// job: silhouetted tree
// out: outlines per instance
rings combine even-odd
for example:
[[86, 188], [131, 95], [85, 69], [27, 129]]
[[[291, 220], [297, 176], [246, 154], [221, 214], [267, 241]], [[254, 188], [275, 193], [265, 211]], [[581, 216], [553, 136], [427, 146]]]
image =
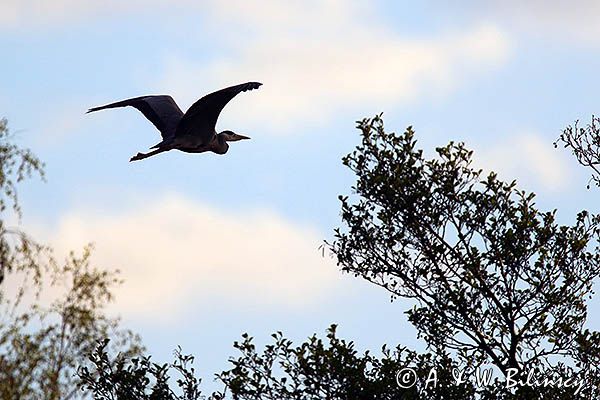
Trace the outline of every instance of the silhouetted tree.
[[511, 368], [526, 373], [534, 368], [560, 368], [562, 361], [574, 364], [575, 372], [582, 373], [596, 367], [599, 361], [600, 335], [584, 328], [587, 314], [586, 302], [592, 294], [592, 283], [600, 275], [600, 256], [598, 246], [600, 217], [581, 211], [572, 226], [558, 225], [555, 220], [555, 211], [541, 211], [536, 208], [533, 194], [518, 190], [515, 182], [501, 182], [493, 172], [485, 176], [471, 165], [471, 152], [461, 143], [452, 143], [436, 149], [437, 157], [425, 160], [422, 150], [417, 150], [412, 127], [401, 135], [385, 132], [382, 118], [362, 120], [358, 125], [362, 133], [362, 143], [342, 161], [358, 176], [353, 195], [340, 197], [345, 228], [336, 230], [336, 239], [330, 247], [343, 271], [359, 276], [389, 291], [392, 296], [415, 299], [415, 307], [407, 311], [409, 319], [433, 351], [453, 351], [464, 366], [475, 367], [491, 363], [506, 375]]
[[[600, 119], [592, 115], [591, 123], [584, 127], [580, 127], [578, 120], [571, 126], [567, 126], [554, 144], [556, 148], [560, 143], [565, 148], [570, 149], [580, 164], [593, 170], [590, 182], [594, 182], [598, 186], [600, 186]], [[590, 187], [588, 182], [588, 188]]]
[[[177, 349], [173, 364], [151, 363], [150, 357], [127, 358], [120, 355], [111, 359], [105, 349], [106, 341], [100, 343], [90, 358], [92, 366], [79, 369], [83, 390], [98, 400], [121, 399], [208, 400], [353, 400], [525, 400], [596, 399], [592, 395], [575, 397], [573, 388], [551, 387], [518, 387], [515, 391], [507, 390], [505, 380], [493, 379], [477, 390], [476, 378], [446, 355], [420, 354], [400, 346], [391, 350], [384, 345], [379, 358], [368, 351], [360, 355], [355, 349], [353, 343], [337, 338], [335, 325], [329, 329], [326, 342], [314, 335], [297, 347], [280, 332], [273, 334], [273, 342], [259, 351], [253, 343], [253, 338], [246, 334], [234, 346], [241, 354], [229, 360], [233, 367], [217, 375], [216, 379], [224, 385], [224, 389], [203, 397], [199, 388], [200, 381], [191, 365], [192, 357], [183, 355]], [[454, 377], [460, 372], [463, 379], [460, 383]], [[176, 390], [170, 382], [176, 379]], [[553, 371], [550, 379], [557, 379]]]
[[381, 358], [368, 351], [361, 355], [355, 348], [353, 343], [336, 337], [336, 326], [332, 325], [328, 331], [326, 342], [314, 335], [297, 347], [280, 332], [272, 335], [274, 343], [266, 346], [262, 353], [258, 352], [251, 337], [246, 334], [241, 342], [235, 342], [234, 346], [242, 354], [236, 359], [230, 359], [233, 368], [219, 374], [217, 379], [225, 384], [225, 392], [214, 395], [215, 399], [232, 398], [238, 400], [269, 399], [294, 400], [347, 399], [377, 400], [410, 399], [471, 399], [474, 391], [470, 381], [453, 386], [451, 371], [457, 367], [446, 355], [419, 354], [404, 347], [389, 348], [384, 345]]
[[[104, 306], [112, 299], [112, 290], [119, 281], [116, 273], [93, 267], [90, 263], [90, 247], [85, 248], [82, 255], [70, 254], [64, 262], [56, 262], [49, 247], [40, 245], [18, 227], [8, 228], [3, 213], [0, 222], [0, 250], [3, 280], [0, 284], [0, 399], [68, 399], [78, 397], [76, 368], [82, 364], [93, 349], [97, 340], [109, 336], [114, 337], [114, 350], [131, 356], [141, 351], [138, 337], [128, 330], [119, 329], [119, 319], [107, 317]], [[21, 149], [10, 142], [5, 120], [1, 120], [0, 128], [0, 210], [4, 211], [9, 204], [19, 216], [21, 212], [17, 199], [16, 184], [36, 172], [43, 176], [42, 163], [28, 150]]]
[[[111, 359], [107, 351], [108, 338], [99, 342], [89, 358], [92, 365], [80, 367], [77, 373], [80, 379], [80, 385], [81, 389], [93, 395], [93, 399], [103, 399], [107, 400], [120, 399], [131, 399], [142, 400], [146, 399], [175, 400], [198, 400], [203, 398], [199, 388], [200, 380], [195, 377], [195, 370], [191, 365], [194, 359], [191, 355], [182, 355], [180, 348], [175, 353], [175, 361], [170, 364], [159, 364], [151, 362], [150, 357], [141, 357], [129, 358], [122, 353]], [[169, 383], [170, 375], [174, 371], [180, 375], [176, 382], [180, 392], [173, 390]]]
[[[391, 350], [384, 346], [381, 359], [368, 352], [359, 355], [353, 343], [337, 338], [335, 325], [328, 330], [326, 343], [315, 335], [296, 347], [279, 332], [272, 335], [274, 343], [267, 345], [262, 352], [257, 351], [251, 336], [244, 334], [241, 342], [235, 342], [234, 347], [241, 353], [238, 358], [231, 358], [232, 368], [217, 375], [217, 380], [224, 384], [224, 389], [209, 396], [210, 400], [221, 400], [229, 398], [240, 400], [264, 399], [283, 400], [358, 399], [362, 400], [425, 399], [456, 400], [471, 399], [474, 391], [470, 381], [455, 385], [451, 384], [451, 372], [455, 366], [448, 357], [438, 358], [427, 355], [420, 355], [401, 346]], [[194, 359], [190, 356], [183, 356], [179, 350], [175, 352], [175, 361], [171, 364], [153, 364], [149, 357], [128, 359], [118, 356], [111, 360], [105, 350], [106, 342], [100, 343], [90, 358], [93, 368], [82, 367], [78, 373], [85, 389], [97, 400], [122, 399], [133, 399], [196, 400], [204, 398], [199, 389], [200, 380], [194, 376], [194, 370], [189, 363]], [[409, 364], [415, 372], [415, 376], [407, 372], [404, 383], [416, 382], [415, 387], [402, 388], [397, 381], [403, 377], [398, 375]], [[170, 372], [180, 377], [177, 381], [178, 393], [169, 387]], [[435, 368], [435, 376], [431, 371]]]

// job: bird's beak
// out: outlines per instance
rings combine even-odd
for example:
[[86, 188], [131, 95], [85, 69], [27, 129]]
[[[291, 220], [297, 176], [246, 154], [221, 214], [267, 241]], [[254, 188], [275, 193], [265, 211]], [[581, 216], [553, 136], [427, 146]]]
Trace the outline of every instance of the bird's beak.
[[251, 139], [250, 138], [250, 137], [245, 136], [237, 134], [237, 140]]

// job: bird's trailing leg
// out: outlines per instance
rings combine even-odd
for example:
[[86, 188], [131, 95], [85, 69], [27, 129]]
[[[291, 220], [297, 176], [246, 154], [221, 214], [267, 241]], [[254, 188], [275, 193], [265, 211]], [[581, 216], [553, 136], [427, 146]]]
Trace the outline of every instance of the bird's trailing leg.
[[130, 159], [130, 162], [144, 159], [163, 152], [170, 150], [170, 148], [159, 148], [159, 149], [146, 153], [141, 153], [139, 152], [134, 156]]

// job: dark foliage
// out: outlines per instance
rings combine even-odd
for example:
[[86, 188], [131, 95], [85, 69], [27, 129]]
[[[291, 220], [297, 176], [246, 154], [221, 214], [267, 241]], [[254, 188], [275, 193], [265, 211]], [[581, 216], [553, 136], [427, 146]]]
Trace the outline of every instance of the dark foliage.
[[[573, 154], [581, 165], [592, 169], [592, 175], [590, 179], [590, 183], [594, 183], [600, 187], [600, 119], [592, 115], [591, 123], [584, 127], [579, 126], [578, 120], [571, 126], [565, 128], [554, 145], [557, 148], [560, 143], [565, 148], [570, 149]], [[590, 186], [588, 183], [588, 190]]]
[[358, 176], [353, 197], [341, 196], [343, 220], [347, 228], [336, 230], [336, 239], [331, 248], [342, 270], [363, 278], [389, 291], [393, 297], [414, 298], [416, 305], [408, 313], [409, 319], [433, 351], [453, 351], [466, 366], [475, 367], [491, 362], [505, 374], [510, 367], [523, 372], [540, 366], [558, 366], [559, 361], [565, 359], [582, 369], [598, 365], [599, 334], [584, 329], [587, 314], [586, 302], [592, 294], [592, 283], [600, 275], [600, 256], [598, 249], [600, 218], [583, 211], [578, 214], [573, 226], [556, 224], [554, 211], [537, 210], [534, 195], [517, 189], [515, 182], [501, 182], [493, 172], [486, 176], [471, 166], [471, 152], [461, 143], [452, 143], [436, 149], [437, 157], [425, 160], [422, 150], [417, 149], [412, 128], [400, 135], [386, 132], [381, 117], [361, 121], [358, 126], [362, 133], [362, 144], [342, 161]]
[[[129, 358], [122, 354], [111, 361], [106, 348], [110, 340], [106, 339], [99, 342], [89, 357], [92, 366], [81, 366], [77, 373], [80, 379], [81, 389], [93, 395], [94, 399], [103, 399], [110, 400], [114, 399], [159, 400], [197, 400], [202, 398], [199, 388], [200, 380], [195, 377], [195, 370], [191, 365], [194, 359], [191, 355], [183, 355], [179, 348], [175, 353], [175, 361], [171, 364], [159, 364], [151, 362], [150, 357]], [[181, 376], [175, 381], [180, 393], [174, 392], [169, 383], [170, 375], [173, 370]]]
[[[451, 385], [451, 371], [455, 366], [449, 358], [421, 355], [400, 346], [392, 350], [384, 346], [381, 359], [368, 351], [361, 355], [355, 348], [354, 344], [337, 337], [335, 324], [328, 331], [326, 343], [315, 335], [296, 347], [279, 332], [272, 335], [274, 343], [266, 346], [262, 353], [258, 353], [251, 337], [244, 335], [242, 342], [236, 342], [233, 346], [241, 352], [239, 358], [231, 360], [233, 368], [218, 375], [218, 379], [224, 384], [233, 399], [245, 400], [260, 399], [301, 400], [342, 399], [382, 400], [403, 399], [470, 399], [473, 392], [471, 384]], [[397, 375], [406, 367], [412, 368], [416, 373], [403, 376], [408, 382], [415, 377], [416, 385], [410, 388], [402, 388], [396, 380], [403, 377]], [[430, 372], [434, 367], [437, 373], [437, 385], [433, 385], [433, 374], [431, 383], [425, 387]], [[220, 400], [226, 398], [222, 393], [215, 397]]]

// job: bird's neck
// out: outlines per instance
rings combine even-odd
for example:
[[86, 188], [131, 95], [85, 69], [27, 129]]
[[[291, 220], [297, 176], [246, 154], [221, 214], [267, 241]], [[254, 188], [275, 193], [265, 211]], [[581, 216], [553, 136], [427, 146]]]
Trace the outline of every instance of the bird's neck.
[[213, 151], [218, 154], [224, 154], [228, 151], [229, 147], [229, 146], [223, 135], [219, 134], [216, 135], [216, 140], [213, 146]]

